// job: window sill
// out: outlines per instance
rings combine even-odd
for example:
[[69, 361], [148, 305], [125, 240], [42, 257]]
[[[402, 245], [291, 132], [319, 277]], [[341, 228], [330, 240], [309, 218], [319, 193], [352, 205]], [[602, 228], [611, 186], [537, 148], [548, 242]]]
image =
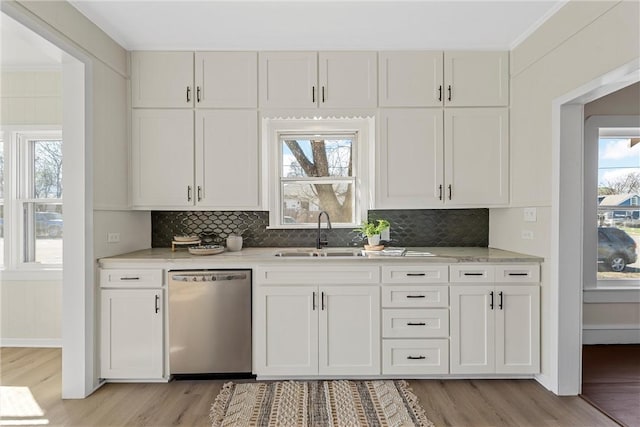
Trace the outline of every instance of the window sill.
[[43, 269], [17, 270], [4, 270], [0, 269], [0, 280], [3, 281], [62, 281], [63, 276], [63, 272], [62, 268], [41, 268]]
[[620, 287], [612, 288], [600, 288], [583, 289], [583, 303], [640, 303], [640, 288], [636, 287], [630, 287], [626, 288]]

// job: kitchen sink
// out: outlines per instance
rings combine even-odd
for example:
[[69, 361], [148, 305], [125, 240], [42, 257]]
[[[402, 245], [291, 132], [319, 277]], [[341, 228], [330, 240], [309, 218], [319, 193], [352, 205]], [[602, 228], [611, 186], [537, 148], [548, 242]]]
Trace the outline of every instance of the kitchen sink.
[[277, 257], [298, 257], [296, 258], [313, 257], [319, 258], [328, 257], [361, 257], [362, 255], [361, 250], [299, 250], [295, 251], [283, 251], [273, 254]]

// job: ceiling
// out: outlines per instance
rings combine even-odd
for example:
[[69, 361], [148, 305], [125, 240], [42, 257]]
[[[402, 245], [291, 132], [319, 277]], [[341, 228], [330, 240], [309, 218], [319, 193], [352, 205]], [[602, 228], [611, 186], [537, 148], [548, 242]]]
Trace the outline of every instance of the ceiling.
[[62, 52], [60, 49], [37, 34], [3, 13], [0, 13], [0, 66], [4, 69], [16, 68], [25, 69], [58, 68], [61, 66], [62, 58]]
[[567, 0], [433, 1], [418, 0], [410, 1], [306, 1], [248, 1], [242, 0], [228, 1], [128, 1], [70, 0], [71, 4], [127, 50], [265, 50], [392, 49], [439, 49], [510, 50], [563, 5]]

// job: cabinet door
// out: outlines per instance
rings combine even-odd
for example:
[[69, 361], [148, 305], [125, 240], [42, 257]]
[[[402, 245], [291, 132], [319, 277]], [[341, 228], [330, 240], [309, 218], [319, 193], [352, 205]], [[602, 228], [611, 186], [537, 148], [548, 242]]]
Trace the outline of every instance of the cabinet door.
[[443, 114], [441, 109], [389, 109], [380, 111], [381, 119], [379, 145], [377, 151], [377, 194], [376, 207], [394, 209], [406, 208], [411, 209], [442, 206], [443, 186]]
[[491, 307], [491, 293], [495, 291], [492, 286], [475, 285], [465, 286], [450, 286], [451, 311], [450, 316], [451, 344], [450, 355], [451, 359], [450, 368], [452, 374], [474, 374], [493, 373], [495, 369], [495, 359], [494, 348], [495, 344], [494, 325], [494, 312]]
[[318, 375], [318, 310], [317, 287], [293, 286], [271, 287], [260, 286], [257, 291], [256, 308], [256, 315], [253, 320], [255, 370], [258, 375]]
[[259, 206], [258, 147], [258, 118], [255, 110], [198, 110], [196, 114], [196, 197], [198, 206], [227, 210], [257, 210]]
[[317, 52], [260, 52], [259, 57], [259, 90], [260, 104], [261, 108], [316, 107], [318, 99], [317, 74]]
[[539, 286], [510, 285], [512, 286], [496, 286], [496, 305], [495, 309], [496, 323], [496, 373], [517, 374], [538, 373], [540, 368], [540, 347]]
[[163, 306], [161, 290], [116, 290], [106, 289], [101, 291], [101, 377], [111, 379], [157, 379], [163, 377]]
[[320, 106], [329, 108], [336, 107], [356, 107], [375, 108], [377, 104], [377, 57], [376, 52], [350, 52], [319, 52], [319, 76], [320, 90], [319, 94]]
[[132, 107], [137, 108], [153, 107], [170, 108], [191, 108], [194, 104], [193, 69], [193, 52], [165, 52], [133, 51], [131, 55], [131, 87]]
[[509, 75], [508, 52], [445, 52], [444, 57], [445, 105], [453, 107], [462, 106], [507, 106], [509, 102]]
[[381, 107], [437, 107], [443, 105], [443, 53], [439, 51], [390, 51], [379, 53], [379, 103]]
[[135, 207], [188, 207], [194, 204], [194, 174], [193, 170], [194, 154], [193, 129], [193, 112], [189, 110], [147, 110], [133, 109], [132, 114], [132, 202]]
[[465, 109], [445, 109], [445, 154], [445, 199], [447, 204], [459, 206], [487, 206], [506, 205], [508, 201], [508, 160], [509, 156], [508, 143], [508, 113], [506, 108], [470, 108]]
[[380, 375], [380, 299], [378, 286], [325, 286], [320, 288], [320, 307], [319, 346], [320, 350], [319, 363], [319, 374], [324, 375]]
[[257, 104], [257, 52], [195, 52], [196, 93], [195, 91], [196, 104], [198, 107], [249, 108], [256, 108]]

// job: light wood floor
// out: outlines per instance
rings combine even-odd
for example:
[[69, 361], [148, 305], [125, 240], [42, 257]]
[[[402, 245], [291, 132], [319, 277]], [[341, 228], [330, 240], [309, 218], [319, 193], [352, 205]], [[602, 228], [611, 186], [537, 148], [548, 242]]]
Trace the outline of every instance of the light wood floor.
[[[1, 348], [0, 386], [28, 387], [44, 414], [40, 416], [22, 417], [11, 416], [3, 417], [0, 424], [9, 425], [9, 420], [33, 420], [34, 424], [46, 420], [50, 426], [209, 426], [208, 414], [210, 407], [224, 381], [176, 381], [166, 384], [107, 384], [84, 400], [61, 400], [61, 353], [59, 349]], [[579, 397], [557, 397], [532, 380], [411, 380], [410, 384], [435, 426], [559, 426], [615, 426], [617, 425]], [[0, 408], [1, 414], [8, 408]]]

